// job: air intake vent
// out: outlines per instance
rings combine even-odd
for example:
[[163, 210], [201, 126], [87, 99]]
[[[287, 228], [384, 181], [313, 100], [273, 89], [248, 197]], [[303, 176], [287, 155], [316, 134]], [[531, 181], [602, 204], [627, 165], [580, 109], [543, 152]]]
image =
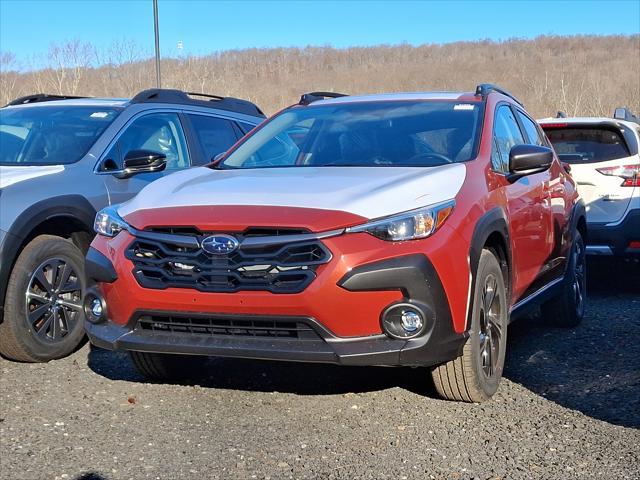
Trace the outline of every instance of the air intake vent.
[[228, 316], [202, 315], [204, 314], [182, 315], [151, 314], [139, 316], [137, 328], [148, 331], [209, 336], [240, 337], [279, 338], [309, 340], [320, 340], [318, 334], [307, 324], [294, 320], [258, 317], [235, 318]]

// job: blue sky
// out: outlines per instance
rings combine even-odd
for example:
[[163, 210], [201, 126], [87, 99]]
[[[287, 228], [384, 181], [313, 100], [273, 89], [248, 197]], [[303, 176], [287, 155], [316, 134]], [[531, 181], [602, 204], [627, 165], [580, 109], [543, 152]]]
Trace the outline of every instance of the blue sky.
[[[257, 47], [323, 45], [340, 47], [407, 42], [411, 44], [454, 42], [462, 40], [528, 38], [543, 34], [640, 34], [640, 0], [616, 1], [449, 1], [249, 1], [159, 0], [159, 10], [162, 56], [176, 56], [178, 40], [183, 42], [182, 54], [201, 54], [220, 50]], [[106, 47], [115, 40], [132, 39], [151, 54], [153, 50], [153, 29], [152, 0], [0, 0], [0, 51], [12, 51], [21, 62], [36, 54], [46, 53], [50, 43], [76, 39], [90, 42], [99, 47]]]

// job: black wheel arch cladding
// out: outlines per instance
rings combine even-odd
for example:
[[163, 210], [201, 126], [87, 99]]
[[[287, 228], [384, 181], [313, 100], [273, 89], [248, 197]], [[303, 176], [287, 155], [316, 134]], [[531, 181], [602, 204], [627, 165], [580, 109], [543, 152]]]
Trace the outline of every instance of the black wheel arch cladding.
[[5, 241], [2, 251], [2, 260], [0, 268], [0, 308], [3, 309], [6, 292], [6, 286], [15, 262], [31, 233], [46, 221], [60, 217], [68, 217], [80, 223], [86, 231], [92, 232], [96, 211], [85, 197], [78, 195], [63, 195], [50, 198], [33, 204], [23, 211], [12, 224]]
[[[506, 247], [504, 252], [507, 265], [506, 265], [509, 278], [505, 278], [507, 300], [509, 301], [511, 295], [512, 275], [512, 255], [510, 247], [510, 235], [506, 213], [501, 208], [497, 207], [488, 211], [482, 215], [476, 224], [471, 239], [469, 254], [469, 264], [471, 275], [471, 280], [470, 291], [475, 293], [476, 276], [481, 254], [487, 243], [487, 240], [494, 234], [501, 235]], [[470, 328], [472, 309], [470, 304], [468, 309], [467, 318], [467, 329]], [[497, 262], [502, 263], [499, 257]], [[470, 298], [471, 303], [474, 298]]]

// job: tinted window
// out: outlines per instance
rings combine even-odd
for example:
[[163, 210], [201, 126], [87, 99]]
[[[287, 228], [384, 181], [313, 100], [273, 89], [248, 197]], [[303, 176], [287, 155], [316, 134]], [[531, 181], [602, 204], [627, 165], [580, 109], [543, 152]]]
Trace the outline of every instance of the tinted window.
[[105, 158], [114, 161], [109, 166], [114, 169], [120, 167], [123, 157], [132, 150], [148, 150], [165, 154], [167, 162], [167, 169], [182, 169], [190, 166], [185, 137], [178, 115], [173, 113], [164, 113], [160, 114], [150, 114], [140, 117], [133, 121], [119, 138]]
[[630, 155], [626, 145], [620, 133], [612, 129], [596, 128], [552, 128], [544, 130], [561, 160], [570, 163], [591, 163], [623, 158]]
[[231, 122], [220, 118], [202, 115], [196, 115], [190, 114], [189, 117], [191, 121], [197, 137], [199, 141], [206, 160], [213, 160], [215, 156], [227, 150], [236, 142], [238, 138]]
[[518, 111], [518, 115], [525, 130], [528, 137], [530, 143], [534, 145], [542, 146], [546, 146], [544, 141], [541, 135], [535, 122], [534, 122], [529, 118], [525, 115]]
[[249, 132], [255, 128], [257, 126], [243, 122], [237, 122], [241, 129], [244, 135], [245, 134]]
[[56, 106], [50, 105], [0, 109], [0, 165], [47, 165], [75, 163], [80, 160], [119, 113], [121, 109], [96, 107], [66, 106]]
[[482, 104], [444, 101], [389, 101], [385, 102], [359, 102], [321, 105], [292, 108], [275, 117], [249, 138], [224, 161], [223, 168], [247, 168], [327, 166], [434, 166], [474, 159], [477, 146]]
[[505, 105], [501, 105], [497, 109], [494, 121], [494, 150], [492, 153], [492, 163], [495, 170], [508, 172], [509, 158], [510, 151], [513, 146], [525, 143], [524, 139], [518, 125], [511, 108]]

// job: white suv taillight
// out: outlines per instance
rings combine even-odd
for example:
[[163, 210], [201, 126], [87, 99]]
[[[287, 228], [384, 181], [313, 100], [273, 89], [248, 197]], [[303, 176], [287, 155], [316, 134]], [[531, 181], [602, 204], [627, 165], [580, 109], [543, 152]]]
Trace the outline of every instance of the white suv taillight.
[[640, 187], [640, 164], [633, 165], [623, 165], [611, 167], [598, 168], [597, 171], [602, 174], [610, 176], [617, 176], [624, 179], [624, 180], [621, 186], [628, 187]]

